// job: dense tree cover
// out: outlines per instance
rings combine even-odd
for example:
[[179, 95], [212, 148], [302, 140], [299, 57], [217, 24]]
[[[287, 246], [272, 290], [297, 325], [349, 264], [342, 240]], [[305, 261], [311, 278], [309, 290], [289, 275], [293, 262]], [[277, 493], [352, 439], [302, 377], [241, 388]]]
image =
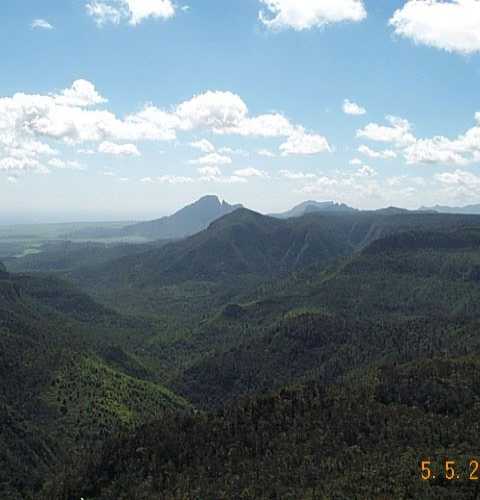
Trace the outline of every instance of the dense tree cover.
[[[478, 379], [480, 375], [478, 359], [458, 359], [447, 360], [431, 359], [426, 366], [391, 366], [368, 370], [362, 377], [353, 377], [339, 385], [327, 386], [311, 383], [296, 388], [284, 389], [269, 396], [249, 398], [215, 413], [184, 415], [166, 413], [160, 421], [141, 428], [132, 434], [114, 436], [92, 457], [79, 461], [63, 476], [45, 486], [44, 497], [53, 500], [82, 498], [99, 500], [233, 498], [260, 499], [408, 499], [472, 499], [478, 492], [478, 485], [469, 479], [468, 461], [478, 450]], [[439, 479], [423, 482], [420, 478], [420, 461], [430, 459]], [[442, 469], [445, 458], [453, 460], [460, 479], [448, 482]], [[411, 379], [420, 381], [419, 401], [411, 399], [411, 392], [404, 387]], [[464, 401], [457, 394], [458, 381], [462, 381], [464, 394], [476, 396], [461, 412]], [[447, 403], [437, 408], [427, 402], [441, 395]]]
[[446, 456], [462, 464], [477, 452], [480, 366], [479, 308], [480, 296], [479, 218], [420, 214], [310, 215], [282, 222], [241, 209], [211, 225], [209, 229], [189, 239], [98, 265], [93, 255], [89, 271], [70, 270], [65, 276], [84, 286], [93, 299], [59, 279], [43, 275], [0, 275], [0, 395], [4, 401], [2, 421], [0, 488], [12, 498], [71, 499], [115, 499], [306, 498], [475, 498], [476, 484], [469, 481], [421, 483], [419, 461], [426, 457], [439, 464]]
[[133, 426], [155, 418], [164, 407], [182, 408], [187, 404], [155, 381], [155, 377], [135, 354], [133, 345], [127, 338], [135, 332], [140, 338], [143, 323], [124, 318], [104, 308], [66, 284], [54, 278], [19, 276], [0, 273], [0, 498], [17, 499], [33, 498], [51, 467], [79, 447], [96, 444], [114, 430]]

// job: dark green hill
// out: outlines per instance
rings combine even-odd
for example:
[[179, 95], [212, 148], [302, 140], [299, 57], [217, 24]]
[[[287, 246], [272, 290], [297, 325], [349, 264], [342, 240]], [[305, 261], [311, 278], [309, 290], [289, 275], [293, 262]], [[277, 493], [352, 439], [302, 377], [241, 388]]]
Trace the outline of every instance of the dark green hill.
[[115, 429], [134, 426], [153, 418], [165, 407], [180, 408], [186, 404], [158, 383], [137, 355], [129, 338], [136, 331], [138, 343], [146, 325], [122, 317], [98, 304], [69, 285], [54, 278], [0, 273], [0, 453], [0, 498], [24, 500], [30, 498], [53, 466], [75, 452], [76, 448], [97, 442]]
[[301, 269], [313, 264], [325, 263], [334, 258], [350, 255], [377, 240], [390, 235], [411, 231], [450, 232], [468, 225], [473, 228], [480, 228], [480, 218], [476, 216], [465, 216], [413, 213], [387, 215], [371, 213], [325, 215], [315, 214], [284, 220], [263, 216], [245, 209], [239, 209], [211, 224], [206, 230], [182, 241], [169, 244], [161, 248], [112, 261], [105, 265], [93, 269], [91, 273], [84, 272], [73, 275], [82, 284], [116, 287], [127, 286], [160, 286], [188, 281], [213, 281], [230, 280], [243, 276], [253, 276], [263, 279]]
[[[479, 388], [480, 368], [478, 357], [445, 360], [433, 358], [421, 364], [386, 365], [349, 378], [340, 384], [327, 387], [312, 383], [280, 391], [266, 397], [252, 397], [215, 413], [184, 416], [166, 415], [157, 423], [143, 427], [131, 435], [123, 435], [108, 441], [100, 452], [85, 463], [80, 460], [63, 478], [56, 478], [43, 494], [46, 500], [61, 500], [67, 490], [70, 499], [82, 497], [94, 500], [131, 500], [219, 498], [284, 499], [400, 499], [415, 498], [427, 500], [472, 499], [478, 495], [477, 482], [468, 480], [471, 471], [470, 460], [477, 456], [479, 424], [476, 415], [480, 402]], [[421, 481], [421, 460], [430, 460], [435, 480]], [[447, 481], [444, 468], [446, 459], [452, 460], [459, 479]]]
[[314, 217], [293, 221], [282, 221], [240, 208], [232, 214], [224, 217], [211, 224], [208, 229], [185, 240], [169, 244], [160, 249], [128, 257], [111, 262], [105, 266], [94, 269], [91, 273], [77, 273], [73, 276], [81, 282], [92, 286], [96, 283], [113, 287], [130, 285], [145, 286], [158, 286], [189, 281], [219, 281], [248, 276], [263, 278], [306, 266], [312, 263], [351, 253], [351, 249], [345, 234], [349, 227], [340, 220], [326, 219]]

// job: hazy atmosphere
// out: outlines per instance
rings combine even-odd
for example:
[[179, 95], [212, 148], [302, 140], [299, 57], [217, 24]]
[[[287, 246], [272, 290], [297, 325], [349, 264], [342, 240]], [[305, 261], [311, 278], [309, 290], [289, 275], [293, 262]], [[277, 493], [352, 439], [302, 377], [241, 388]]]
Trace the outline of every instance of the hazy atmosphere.
[[440, 204], [465, 205], [477, 201], [480, 194], [480, 135], [479, 6], [476, 0], [457, 0], [452, 2], [383, 0], [339, 0], [330, 8], [319, 2], [279, 0], [247, 0], [227, 2], [217, 1], [50, 0], [21, 2], [8, 0], [2, 3], [3, 25], [0, 34], [0, 223], [100, 220], [139, 220], [165, 215], [209, 192], [265, 213], [284, 210], [305, 199], [332, 200], [360, 208], [377, 208], [392, 205], [410, 208]]

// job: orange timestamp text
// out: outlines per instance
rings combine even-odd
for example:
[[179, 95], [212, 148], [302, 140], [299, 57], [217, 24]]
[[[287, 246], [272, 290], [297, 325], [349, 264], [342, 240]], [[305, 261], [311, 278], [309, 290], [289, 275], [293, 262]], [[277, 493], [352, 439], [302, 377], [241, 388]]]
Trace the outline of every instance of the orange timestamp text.
[[436, 463], [429, 460], [422, 460], [420, 463], [420, 477], [422, 481], [433, 481], [437, 479], [441, 479], [449, 481], [463, 480], [476, 481], [480, 481], [480, 460], [475, 459], [471, 459], [465, 464], [461, 465], [457, 462], [453, 460], [445, 460], [441, 463]]

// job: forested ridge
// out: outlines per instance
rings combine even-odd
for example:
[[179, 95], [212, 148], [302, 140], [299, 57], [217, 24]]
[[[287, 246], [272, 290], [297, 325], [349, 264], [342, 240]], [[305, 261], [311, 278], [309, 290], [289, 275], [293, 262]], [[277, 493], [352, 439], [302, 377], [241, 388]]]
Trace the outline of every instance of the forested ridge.
[[[104, 260], [97, 250], [78, 267], [58, 268], [57, 274], [10, 274], [0, 265], [0, 329], [3, 416], [0, 497], [49, 500], [190, 499], [209, 498], [328, 499], [474, 498], [480, 491], [476, 481], [467, 481], [468, 459], [478, 457], [480, 394], [480, 221], [479, 217], [413, 213], [312, 214], [281, 221], [242, 209], [220, 219], [198, 235], [179, 241]], [[455, 460], [463, 478], [452, 482], [442, 478], [441, 465], [446, 458]], [[438, 481], [420, 481], [420, 460], [429, 458], [437, 469]], [[55, 251], [36, 258], [38, 272], [55, 263]]]

